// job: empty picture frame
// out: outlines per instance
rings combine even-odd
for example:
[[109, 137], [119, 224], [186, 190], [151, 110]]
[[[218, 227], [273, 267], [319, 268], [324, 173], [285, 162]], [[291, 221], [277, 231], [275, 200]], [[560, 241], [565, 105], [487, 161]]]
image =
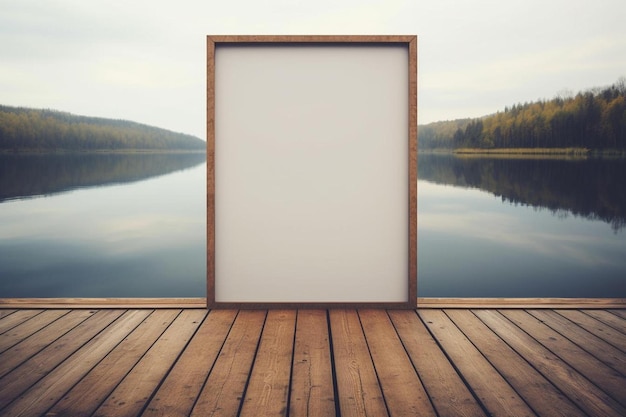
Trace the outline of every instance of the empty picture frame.
[[338, 307], [415, 308], [417, 298], [417, 36], [207, 36], [207, 303], [209, 308], [327, 308]]

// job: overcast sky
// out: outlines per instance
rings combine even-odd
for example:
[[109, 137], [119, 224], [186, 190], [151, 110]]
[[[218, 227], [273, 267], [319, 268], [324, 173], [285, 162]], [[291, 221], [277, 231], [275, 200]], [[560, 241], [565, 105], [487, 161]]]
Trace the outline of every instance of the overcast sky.
[[131, 120], [205, 138], [206, 34], [418, 34], [418, 103], [420, 124], [464, 117], [476, 117], [495, 112], [515, 103], [553, 97], [564, 90], [578, 91], [597, 86], [607, 86], [626, 74], [626, 1], [622, 0], [427, 0], [319, 0], [309, 1], [285, 0], [167, 0], [0, 0], [0, 104], [61, 110], [77, 114]]

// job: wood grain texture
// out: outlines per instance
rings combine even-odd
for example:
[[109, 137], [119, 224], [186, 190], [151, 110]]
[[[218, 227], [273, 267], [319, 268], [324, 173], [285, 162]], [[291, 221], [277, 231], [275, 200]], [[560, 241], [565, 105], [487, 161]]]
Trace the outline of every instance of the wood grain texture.
[[588, 310], [581, 310], [586, 314], [606, 324], [623, 333], [626, 326], [626, 322], [624, 319], [617, 316], [606, 311]]
[[201, 308], [206, 307], [206, 298], [0, 298], [0, 308], [20, 308], [48, 309], [59, 308], [63, 309], [72, 308], [87, 308], [91, 309], [114, 308], [121, 308], [125, 309], [134, 308]]
[[589, 309], [626, 308], [626, 299], [620, 298], [448, 298], [418, 297], [417, 303], [420, 309], [431, 308], [439, 309], [442, 308], [460, 308], [464, 309], [471, 308], [511, 308], [515, 309], [532, 308], [539, 308], [554, 309], [558, 308], [577, 309]]
[[206, 98], [207, 102], [207, 128], [206, 137], [207, 143], [206, 147], [207, 159], [207, 198], [206, 196], [207, 212], [207, 307], [212, 309], [215, 305], [215, 201], [215, 41], [208, 35], [207, 40], [207, 94]]
[[207, 37], [214, 43], [408, 43], [416, 39], [416, 35], [211, 35]]
[[0, 378], [0, 409], [6, 407], [9, 402], [19, 397], [33, 385], [43, 378], [86, 343], [121, 316], [124, 312], [120, 310], [105, 310], [97, 312], [45, 347], [26, 361]]
[[454, 367], [432, 337], [423, 323], [414, 311], [389, 311], [388, 313], [399, 336], [437, 412], [441, 416], [476, 417], [486, 416], [485, 412], [466, 386]]
[[559, 352], [558, 357], [620, 403], [626, 407], [626, 377], [622, 375], [587, 352], [567, 338], [563, 336], [526, 312], [518, 310], [502, 311], [501, 314], [517, 325], [521, 329], [546, 348], [553, 352]]
[[0, 335], [0, 353], [20, 342], [34, 333], [40, 330], [59, 318], [66, 314], [71, 310], [51, 310], [45, 311], [30, 319], [20, 324], [1, 334]]
[[546, 348], [498, 312], [493, 310], [475, 310], [475, 314], [488, 326], [523, 357], [556, 386], [574, 403], [589, 415], [598, 416], [621, 416], [626, 415], [626, 409], [616, 401], [552, 352]]
[[0, 310], [0, 319], [1, 319], [9, 315], [13, 314], [16, 310], [13, 309], [3, 308], [1, 309]]
[[213, 310], [209, 314], [157, 392], [148, 405], [141, 417], [181, 417], [189, 415], [202, 388], [211, 370], [237, 315], [236, 310]]
[[554, 310], [586, 330], [626, 353], [626, 334], [622, 331], [617, 330], [613, 327], [608, 325], [597, 319], [586, 314], [581, 311], [571, 310]]
[[281, 416], [286, 416], [288, 411], [289, 390], [295, 328], [296, 312], [292, 310], [270, 310], [267, 316], [258, 350], [250, 376], [249, 384], [246, 390], [240, 416], [260, 417]]
[[408, 174], [409, 180], [408, 188], [409, 202], [408, 212], [409, 218], [408, 245], [409, 255], [408, 278], [409, 286], [408, 291], [409, 303], [409, 307], [416, 308], [417, 304], [417, 285], [418, 281], [417, 258], [417, 238], [417, 177], [418, 173], [417, 166], [418, 121], [417, 88], [418, 67], [417, 62], [417, 37], [413, 37], [409, 42], [409, 65], [408, 74], [409, 78], [408, 111], [409, 111], [408, 118], [409, 122], [408, 131], [408, 164], [409, 170]]
[[[24, 394], [2, 411], [10, 416], [20, 416], [41, 415], [57, 401], [98, 362], [104, 357], [145, 318], [147, 312], [134, 310], [126, 312], [117, 320], [89, 341], [36, 383]], [[71, 413], [66, 415], [72, 416], [85, 414], [77, 414]], [[82, 401], [88, 401], [88, 398], [83, 398]]]
[[622, 319], [626, 319], [626, 307], [622, 309], [612, 309], [606, 310], [612, 314], [622, 318]]
[[266, 317], [266, 311], [255, 311], [247, 310], [239, 312], [214, 365], [191, 413], [192, 417], [210, 416], [217, 417], [229, 417], [237, 415], [239, 410], [255, 356]]
[[[558, 332], [563, 336], [575, 343], [586, 351], [623, 375], [626, 375], [626, 356], [623, 352], [577, 325], [554, 311], [541, 309], [543, 310], [526, 310], [531, 314], [546, 325]], [[622, 327], [626, 329], [626, 324]]]
[[331, 417], [336, 415], [336, 405], [334, 395], [330, 345], [326, 310], [298, 310], [297, 319], [293, 363], [292, 368], [289, 417], [327, 416]]
[[386, 312], [382, 310], [359, 310], [359, 316], [379, 382], [384, 396], [390, 416], [437, 416], [420, 379], [415, 371], [401, 342]]
[[0, 334], [1, 334], [23, 323], [33, 317], [42, 312], [41, 310], [18, 310], [2, 319], [0, 323]]
[[159, 338], [98, 408], [93, 415], [98, 416], [136, 416], [141, 412], [176, 359], [189, 341], [206, 314], [206, 310], [191, 309], [182, 311], [167, 328]]
[[378, 382], [376, 373], [357, 313], [353, 310], [331, 310], [329, 313], [334, 356], [335, 356], [335, 369], [340, 415], [344, 417], [371, 416], [383, 417], [388, 415], [384, 398]]
[[47, 326], [4, 352], [0, 356], [0, 378], [12, 370], [51, 344], [80, 323], [93, 315], [94, 311], [80, 310], [73, 310], [72, 312], [64, 316], [63, 320], [59, 320]]
[[459, 328], [482, 353], [485, 357], [502, 375], [506, 380], [539, 416], [559, 416], [563, 417], [586, 416], [583, 412], [547, 379], [545, 378], [522, 357], [475, 316], [460, 310], [446, 310], [446, 313]]
[[133, 368], [140, 359], [175, 318], [179, 312], [175, 310], [165, 310], [154, 312], [147, 310], [142, 310], [143, 318], [136, 328], [132, 329], [116, 347], [76, 385], [64, 395], [62, 399], [51, 408], [49, 414], [56, 416], [68, 416], [91, 415], [102, 402], [106, 399], [125, 376], [129, 370]]
[[626, 332], [619, 309], [584, 311], [571, 315], [575, 322], [560, 313], [576, 310], [523, 309], [430, 309], [420, 310], [305, 310], [273, 311], [266, 324], [267, 311], [190, 309], [72, 310], [34, 332], [36, 320], [48, 321], [61, 310], [43, 310], [8, 330], [20, 332], [32, 325], [23, 339], [0, 354], [0, 366], [9, 371], [0, 378], [0, 416], [91, 416], [102, 404], [112, 404], [98, 412], [111, 416], [240, 416], [247, 394], [256, 403], [263, 398], [272, 398], [254, 412], [260, 414], [316, 417], [410, 415], [435, 411], [438, 417], [460, 417], [540, 415], [545, 416], [626, 416], [622, 365], [625, 353], [580, 325], [596, 331]]
[[516, 392], [506, 380], [489, 362], [477, 348], [458, 328], [442, 310], [424, 310], [419, 312], [426, 325], [457, 367], [458, 371], [472, 388], [473, 393], [481, 402], [488, 412], [494, 415], [523, 416], [535, 416], [535, 414], [520, 395]]

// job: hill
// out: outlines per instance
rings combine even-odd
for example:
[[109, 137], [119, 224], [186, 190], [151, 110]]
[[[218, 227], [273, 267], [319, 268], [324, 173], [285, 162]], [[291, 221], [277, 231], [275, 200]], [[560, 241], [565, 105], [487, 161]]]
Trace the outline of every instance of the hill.
[[0, 152], [19, 151], [34, 151], [41, 152], [64, 151], [115, 151], [138, 150], [167, 151], [197, 151], [206, 149], [206, 143], [197, 137], [129, 121], [74, 115], [69, 113], [45, 109], [35, 109], [0, 105]]
[[584, 148], [592, 150], [626, 150], [626, 78], [622, 77], [614, 84], [605, 88], [596, 88], [566, 97], [559, 96], [552, 99], [514, 105], [494, 114], [474, 119], [463, 119], [419, 125], [418, 146], [422, 149], [442, 149], [477, 148], [481, 149], [518, 148]]

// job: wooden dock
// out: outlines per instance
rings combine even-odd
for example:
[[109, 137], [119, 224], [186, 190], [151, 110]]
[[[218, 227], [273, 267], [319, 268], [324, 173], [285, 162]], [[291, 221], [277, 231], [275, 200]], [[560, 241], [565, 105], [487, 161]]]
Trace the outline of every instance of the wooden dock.
[[568, 416], [626, 416], [626, 309], [471, 308], [400, 310], [209, 310], [196, 308], [127, 309], [123, 308], [0, 309], [0, 416], [292, 416], [374, 416]]

